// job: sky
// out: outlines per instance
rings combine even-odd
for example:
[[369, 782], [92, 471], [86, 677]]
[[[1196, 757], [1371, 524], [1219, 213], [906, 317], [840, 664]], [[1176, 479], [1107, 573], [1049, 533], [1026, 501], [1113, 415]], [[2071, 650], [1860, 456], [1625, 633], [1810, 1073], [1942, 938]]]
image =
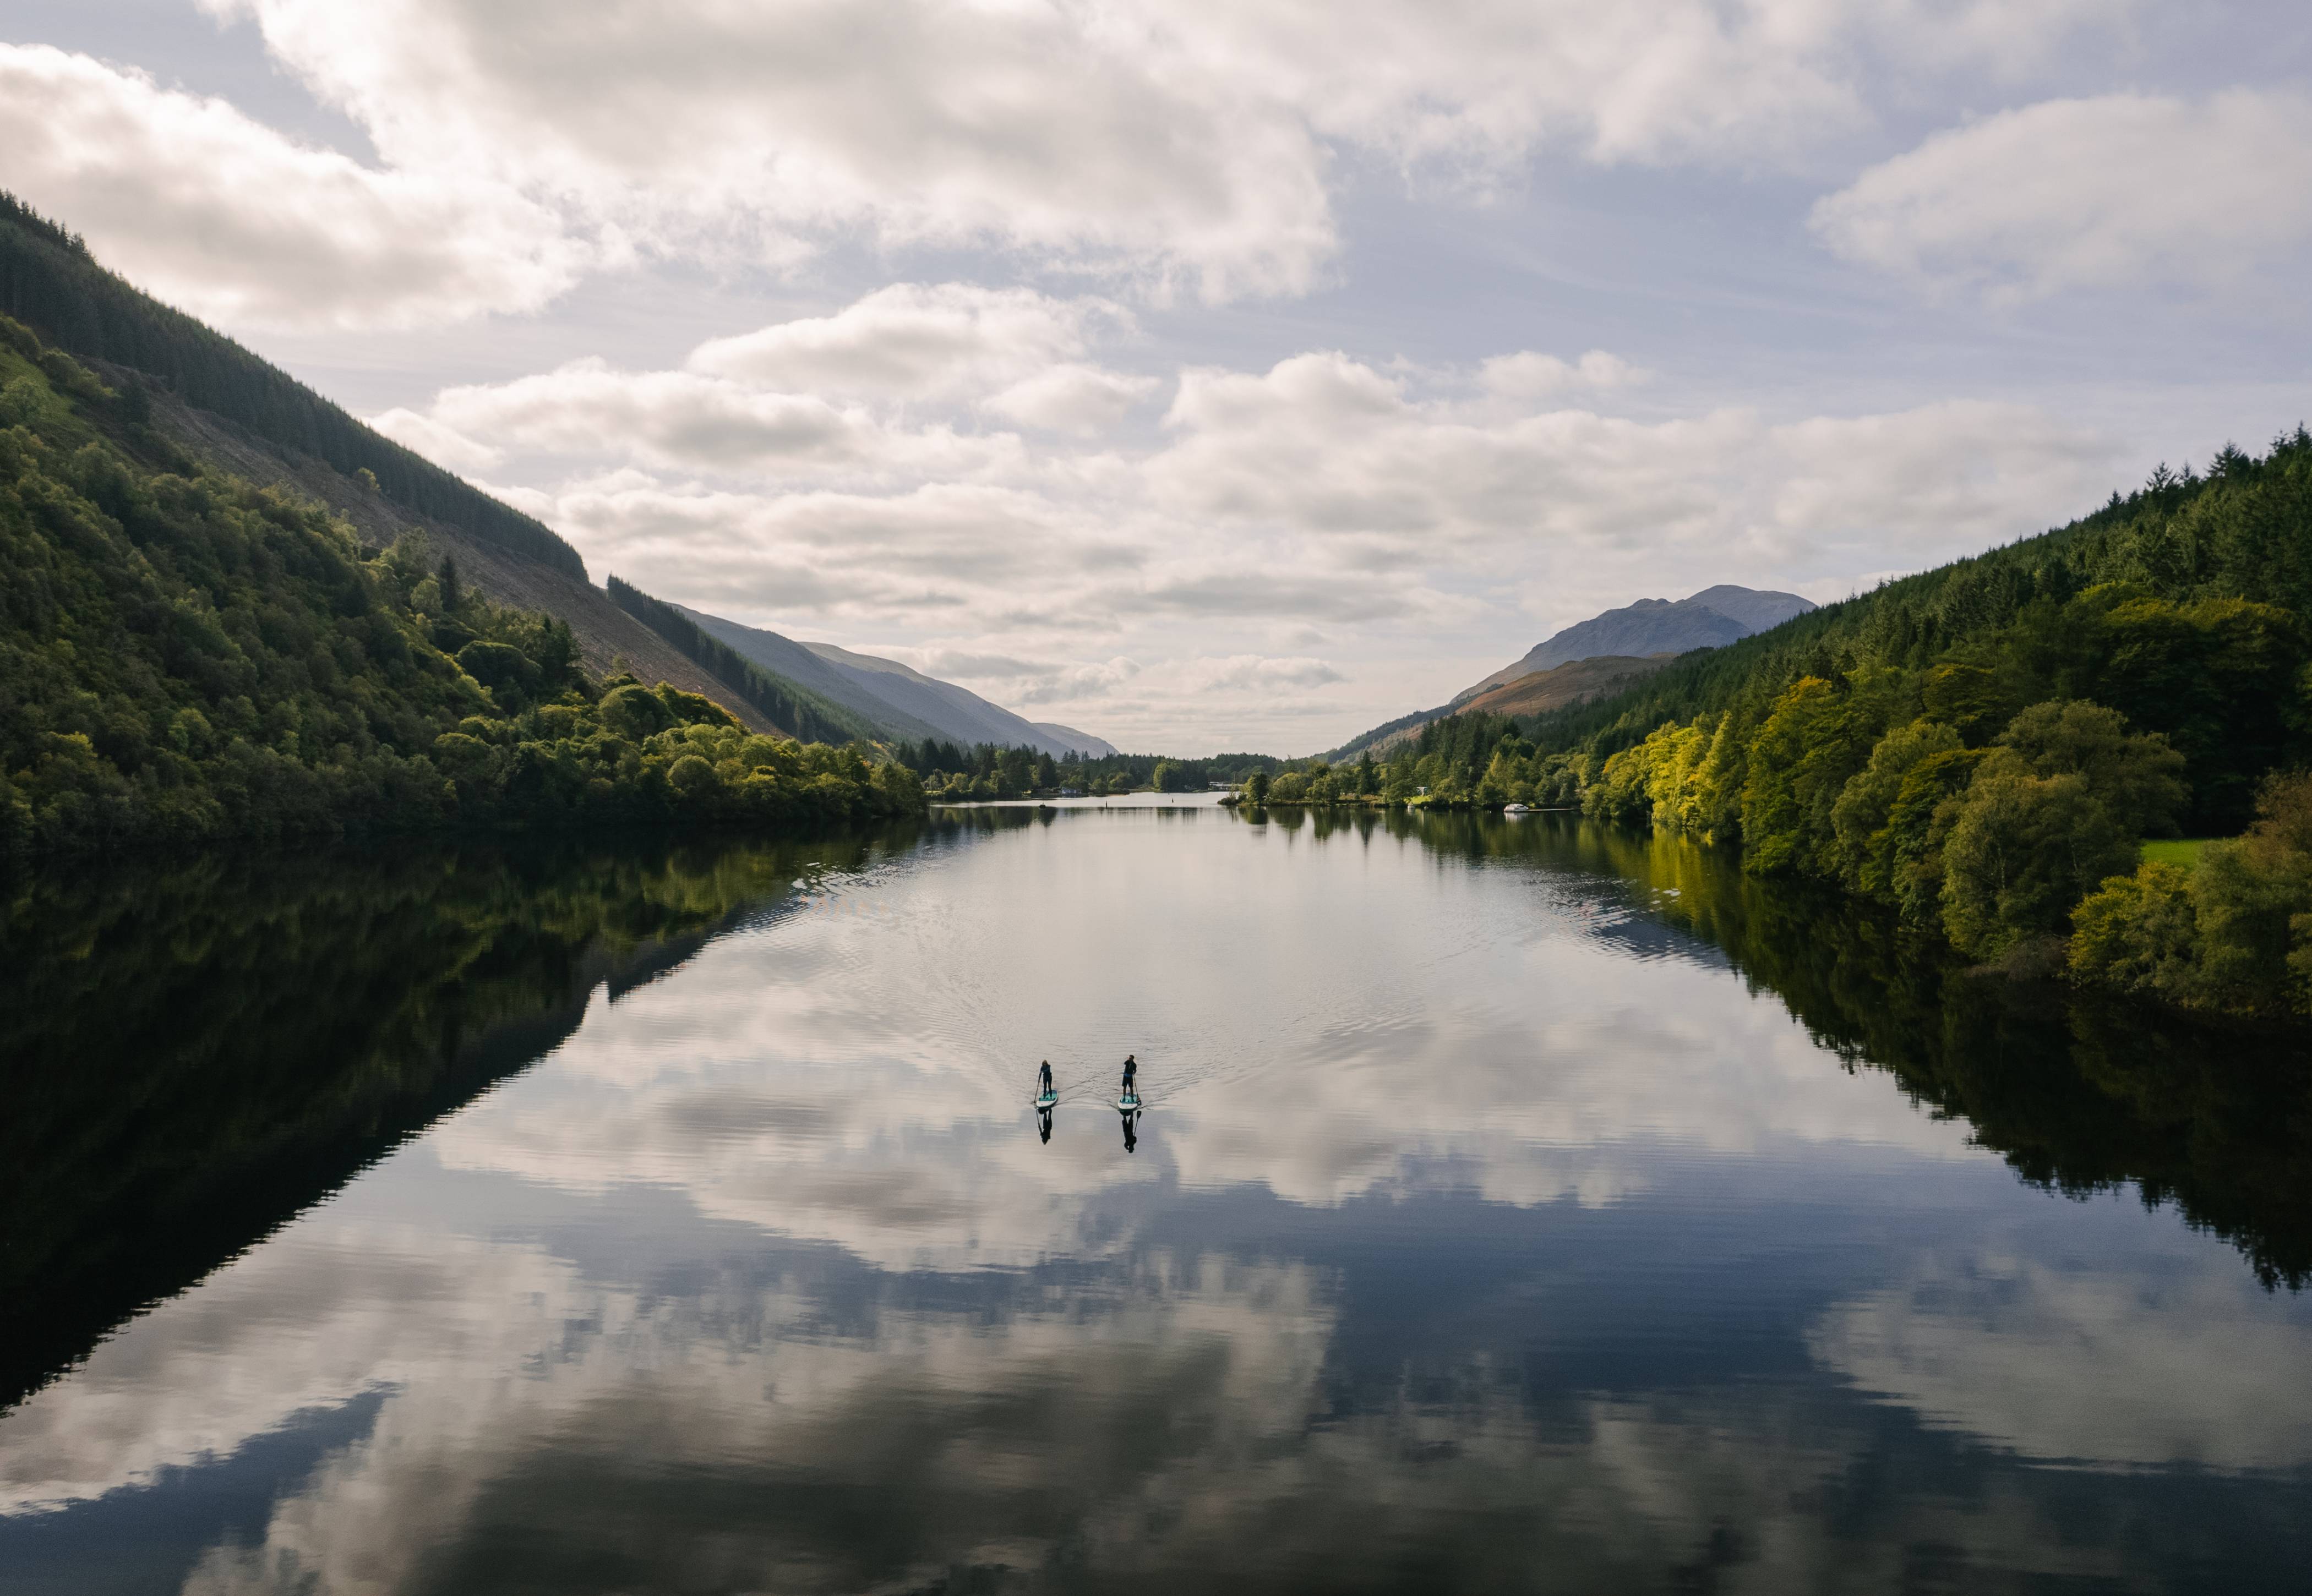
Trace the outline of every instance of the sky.
[[130, 281], [222, 327], [390, 434], [552, 525], [603, 575], [735, 620], [904, 660], [1017, 710], [1145, 751], [1309, 753], [1455, 692], [1598, 610], [1730, 581], [1830, 598], [2060, 524], [2168, 465], [2264, 442], [2308, 418], [2306, 275], [2312, 263], [2312, 9], [2185, 0], [0, 0], [0, 184], [73, 228]]

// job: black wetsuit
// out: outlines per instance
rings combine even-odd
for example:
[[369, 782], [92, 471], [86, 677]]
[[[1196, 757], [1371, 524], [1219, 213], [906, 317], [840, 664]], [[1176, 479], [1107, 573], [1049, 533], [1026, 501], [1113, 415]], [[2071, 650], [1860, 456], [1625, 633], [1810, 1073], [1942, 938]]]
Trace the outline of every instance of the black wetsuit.
[[1039, 1079], [1039, 1095], [1051, 1094], [1053, 1090], [1053, 1076], [1047, 1061], [1041, 1066]]
[[1128, 1057], [1123, 1068], [1122, 1094], [1125, 1097], [1136, 1099], [1136, 1062]]

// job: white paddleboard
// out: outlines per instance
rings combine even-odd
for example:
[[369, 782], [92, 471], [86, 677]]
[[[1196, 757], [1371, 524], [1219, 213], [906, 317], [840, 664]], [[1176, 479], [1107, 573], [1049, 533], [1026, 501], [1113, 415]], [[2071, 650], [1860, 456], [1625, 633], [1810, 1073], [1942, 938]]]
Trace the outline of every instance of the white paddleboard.
[[1034, 1101], [1034, 1105], [1039, 1109], [1050, 1108], [1056, 1104], [1057, 1095], [1054, 1093], [1038, 1095]]
[[1135, 1096], [1118, 1098], [1116, 1104], [1120, 1111], [1128, 1112], [1138, 1110], [1141, 1105], [1140, 1100]]

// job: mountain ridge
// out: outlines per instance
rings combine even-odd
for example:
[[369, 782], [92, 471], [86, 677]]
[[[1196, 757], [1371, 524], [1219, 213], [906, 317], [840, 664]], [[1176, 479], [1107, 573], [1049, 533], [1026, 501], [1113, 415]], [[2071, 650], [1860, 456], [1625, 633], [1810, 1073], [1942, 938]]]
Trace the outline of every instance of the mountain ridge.
[[1800, 595], [1718, 583], [1679, 600], [1642, 598], [1560, 630], [1516, 661], [1454, 695], [1456, 705], [1529, 674], [1576, 660], [1607, 656], [1646, 658], [1659, 653], [1681, 654], [1700, 648], [1721, 647], [1818, 607]]
[[[921, 719], [938, 720], [957, 713], [986, 724], [995, 735], [974, 735], [966, 746], [986, 742], [1010, 746], [1027, 746], [1058, 756], [1073, 751], [1103, 757], [1118, 752], [1104, 739], [1056, 723], [1036, 723], [959, 686], [886, 658], [864, 654], [827, 642], [804, 642], [800, 645], [844, 672], [873, 679], [868, 689], [903, 709], [913, 702]], [[947, 740], [961, 740], [950, 732]]]
[[[1718, 583], [1679, 600], [1642, 598], [1561, 629], [1514, 662], [1462, 690], [1444, 704], [1396, 718], [1352, 738], [1324, 756], [1336, 762], [1390, 746], [1441, 718], [1476, 707], [1476, 702], [1535, 676], [1571, 665], [1605, 658], [1654, 663], [1647, 668], [1606, 673], [1534, 688], [1527, 709], [1494, 709], [1492, 712], [1537, 713], [1572, 706], [1618, 687], [1684, 653], [1731, 643], [1819, 607], [1799, 595]], [[1600, 684], [1590, 692], [1591, 676]]]
[[671, 606], [705, 634], [758, 668], [767, 671], [874, 727], [889, 738], [915, 742], [937, 739], [968, 748], [981, 744], [1029, 748], [1057, 757], [1071, 752], [1114, 754], [1113, 746], [1070, 728], [1064, 737], [964, 689], [887, 658], [861, 653], [830, 643], [804, 641], [679, 605]]

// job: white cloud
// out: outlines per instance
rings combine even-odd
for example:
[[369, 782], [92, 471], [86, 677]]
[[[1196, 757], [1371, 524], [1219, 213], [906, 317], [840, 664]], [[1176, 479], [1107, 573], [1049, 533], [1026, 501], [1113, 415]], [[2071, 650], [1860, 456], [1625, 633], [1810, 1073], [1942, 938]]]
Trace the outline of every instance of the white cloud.
[[2136, 93], [2046, 101], [1936, 135], [1913, 151], [1876, 166], [1813, 208], [1811, 228], [1839, 256], [1941, 288], [1971, 287], [2007, 301], [2075, 289], [2178, 283], [2209, 288], [2233, 282], [2312, 236], [2312, 102], [2297, 94], [2235, 89], [2198, 102]]
[[477, 173], [655, 247], [788, 265], [838, 239], [1006, 249], [1039, 266], [1109, 273], [1156, 290], [1189, 289], [1209, 299], [1305, 292], [1323, 280], [1339, 240], [1328, 185], [1344, 151], [1484, 188], [1511, 180], [1537, 153], [1560, 151], [1593, 162], [1744, 168], [1790, 164], [1871, 124], [1878, 94], [1958, 67], [2018, 68], [2115, 12], [2090, 0], [1466, 0], [1414, 8], [1382, 0], [1283, 0], [1257, 7], [1204, 0], [950, 4], [924, 0], [735, 6], [713, 0], [584, 11], [476, 0], [201, 0], [215, 16], [255, 19], [270, 49], [326, 101], [358, 121], [392, 168], [437, 179]]
[[377, 419], [380, 427], [449, 467], [493, 463], [510, 449], [591, 458], [621, 458], [652, 467], [810, 480], [906, 475], [969, 479], [1019, 468], [1019, 439], [1009, 433], [964, 434], [945, 424], [912, 428], [890, 424], [858, 405], [836, 405], [817, 395], [775, 392], [689, 371], [626, 372], [590, 357], [546, 373], [502, 383], [445, 388], [423, 415], [402, 410]]
[[1111, 371], [1081, 361], [1096, 336], [1121, 336], [1130, 318], [1107, 301], [951, 283], [891, 285], [828, 316], [796, 319], [698, 345], [679, 371], [622, 372], [598, 358], [579, 359], [547, 374], [442, 390], [424, 413], [398, 407], [372, 423], [454, 470], [494, 467], [511, 450], [624, 459], [654, 467], [799, 476], [985, 477], [1024, 469], [1020, 441], [1008, 432], [962, 433], [952, 423], [907, 424], [908, 414], [942, 406], [959, 415], [975, 409], [1050, 431], [1088, 436], [1108, 429], [1159, 386], [1154, 379]]
[[787, 493], [729, 492], [661, 483], [637, 473], [576, 485], [557, 495], [551, 518], [590, 557], [661, 596], [721, 613], [808, 613], [867, 625], [902, 620], [917, 628], [933, 620], [992, 627], [1008, 617], [1063, 615], [1086, 604], [1099, 586], [1131, 571], [1144, 554], [1068, 507], [1031, 493], [998, 486], [937, 482], [888, 494], [824, 490]]
[[571, 362], [551, 372], [501, 383], [443, 389], [431, 406], [430, 420], [457, 436], [552, 453], [596, 457], [619, 454], [660, 463], [764, 469], [799, 464], [823, 467], [856, 463], [871, 452], [879, 428], [863, 411], [840, 409], [817, 396], [769, 393], [685, 372], [623, 373], [592, 358]]
[[105, 263], [166, 301], [233, 328], [393, 327], [440, 323], [492, 311], [535, 311], [570, 285], [597, 253], [566, 239], [550, 209], [504, 187], [452, 173], [372, 170], [336, 153], [300, 146], [222, 101], [161, 88], [151, 78], [48, 48], [0, 45], [0, 184], [81, 231]]
[[504, 449], [475, 440], [434, 416], [404, 407], [398, 407], [367, 418], [367, 423], [376, 431], [451, 471], [469, 473], [486, 469], [500, 463], [505, 456]]
[[1206, 658], [1191, 662], [1181, 674], [1193, 691], [1210, 692], [1232, 690], [1262, 692], [1324, 686], [1347, 679], [1337, 670], [1322, 659], [1308, 657], [1270, 657], [1247, 654], [1221, 658]]
[[1525, 544], [1533, 561], [1610, 550], [1660, 557], [1680, 546], [1706, 546], [1721, 556], [1783, 563], [1839, 550], [1898, 551], [1922, 561], [1968, 552], [2076, 512], [2104, 484], [2112, 450], [2106, 441], [2024, 406], [1957, 401], [1886, 414], [1773, 423], [1750, 410], [1721, 409], [1694, 417], [1644, 423], [1579, 410], [1554, 410], [1483, 422], [1415, 396], [1406, 383], [1335, 353], [1284, 360], [1265, 374], [1200, 372], [1186, 375], [1167, 421], [1177, 440], [1146, 466], [1152, 497], [1178, 514], [1240, 521], [1348, 543], [1362, 562], [1392, 547], [1460, 565], [1482, 545]]
[[1607, 351], [1592, 350], [1572, 362], [1532, 350], [1488, 358], [1481, 363], [1478, 385], [1486, 395], [1501, 400], [1528, 402], [1582, 389], [1608, 390], [1641, 385], [1651, 379], [1652, 374]]
[[353, 9], [322, 0], [206, 0], [217, 15], [255, 17], [270, 48], [325, 99], [359, 120], [390, 162], [420, 170], [473, 167], [567, 199], [665, 248], [722, 246], [775, 259], [863, 228], [882, 241], [1007, 247], [1042, 262], [1128, 273], [1216, 295], [1303, 290], [1335, 246], [1319, 149], [1305, 124], [1231, 78], [1157, 48], [1138, 14], [1059, 5], [813, 3], [746, 8], [706, 1], [583, 13], [469, 0], [384, 0]]
[[1138, 676], [1142, 668], [1136, 660], [1120, 655], [1104, 662], [1066, 667], [1044, 679], [1024, 684], [1017, 698], [1023, 704], [1053, 704], [1105, 696]]
[[[1391, 374], [1334, 352], [1294, 355], [1263, 372], [1184, 371], [1156, 440], [1125, 447], [972, 430], [971, 417], [1017, 397], [1020, 382], [986, 397], [982, 384], [1072, 344], [1026, 335], [992, 339], [976, 314], [938, 323], [941, 337], [874, 337], [894, 322], [853, 305], [759, 351], [804, 351], [838, 379], [948, 399], [828, 399], [694, 370], [632, 373], [591, 360], [510, 382], [445, 390], [425, 412], [381, 418], [395, 435], [458, 469], [539, 467], [522, 505], [571, 538], [590, 561], [670, 599], [778, 630], [928, 658], [1012, 661], [973, 672], [983, 692], [1012, 707], [1099, 700], [1107, 728], [1175, 749], [1264, 727], [1311, 747], [1445, 694], [1530, 646], [1534, 635], [1660, 589], [1665, 559], [1707, 580], [1838, 587], [1856, 573], [1918, 568], [2061, 521], [2108, 490], [2111, 447], [2027, 406], [1960, 400], [1887, 414], [1773, 421], [1740, 408], [1645, 422], [1572, 406], [1644, 375], [1602, 351], [1572, 362], [1529, 351], [1490, 360], [1470, 373]], [[1360, 629], [1355, 667], [1318, 659], [1294, 634], [1316, 624]], [[1088, 368], [1064, 359], [1020, 381], [1064, 392]], [[976, 294], [910, 292], [881, 304], [982, 307]], [[1411, 679], [1387, 660], [1399, 644], [1428, 657], [1440, 679]], [[1046, 328], [1061, 323], [1032, 297], [1006, 305]], [[1501, 658], [1467, 671], [1461, 652], [1499, 649]], [[556, 484], [547, 461], [582, 467]]]
[[1096, 336], [1129, 330], [1130, 316], [1110, 301], [1092, 298], [1056, 299], [1026, 289], [994, 289], [961, 283], [931, 284], [897, 283], [874, 292], [830, 316], [801, 318], [700, 344], [686, 362], [692, 371], [786, 390], [901, 399], [939, 400], [985, 395], [1064, 365], [1086, 353]]
[[1160, 385], [1153, 379], [1126, 375], [1082, 364], [1069, 363], [1055, 366], [1015, 383], [985, 401], [987, 410], [1047, 431], [1090, 436], [1112, 429], [1138, 404], [1154, 393]]

